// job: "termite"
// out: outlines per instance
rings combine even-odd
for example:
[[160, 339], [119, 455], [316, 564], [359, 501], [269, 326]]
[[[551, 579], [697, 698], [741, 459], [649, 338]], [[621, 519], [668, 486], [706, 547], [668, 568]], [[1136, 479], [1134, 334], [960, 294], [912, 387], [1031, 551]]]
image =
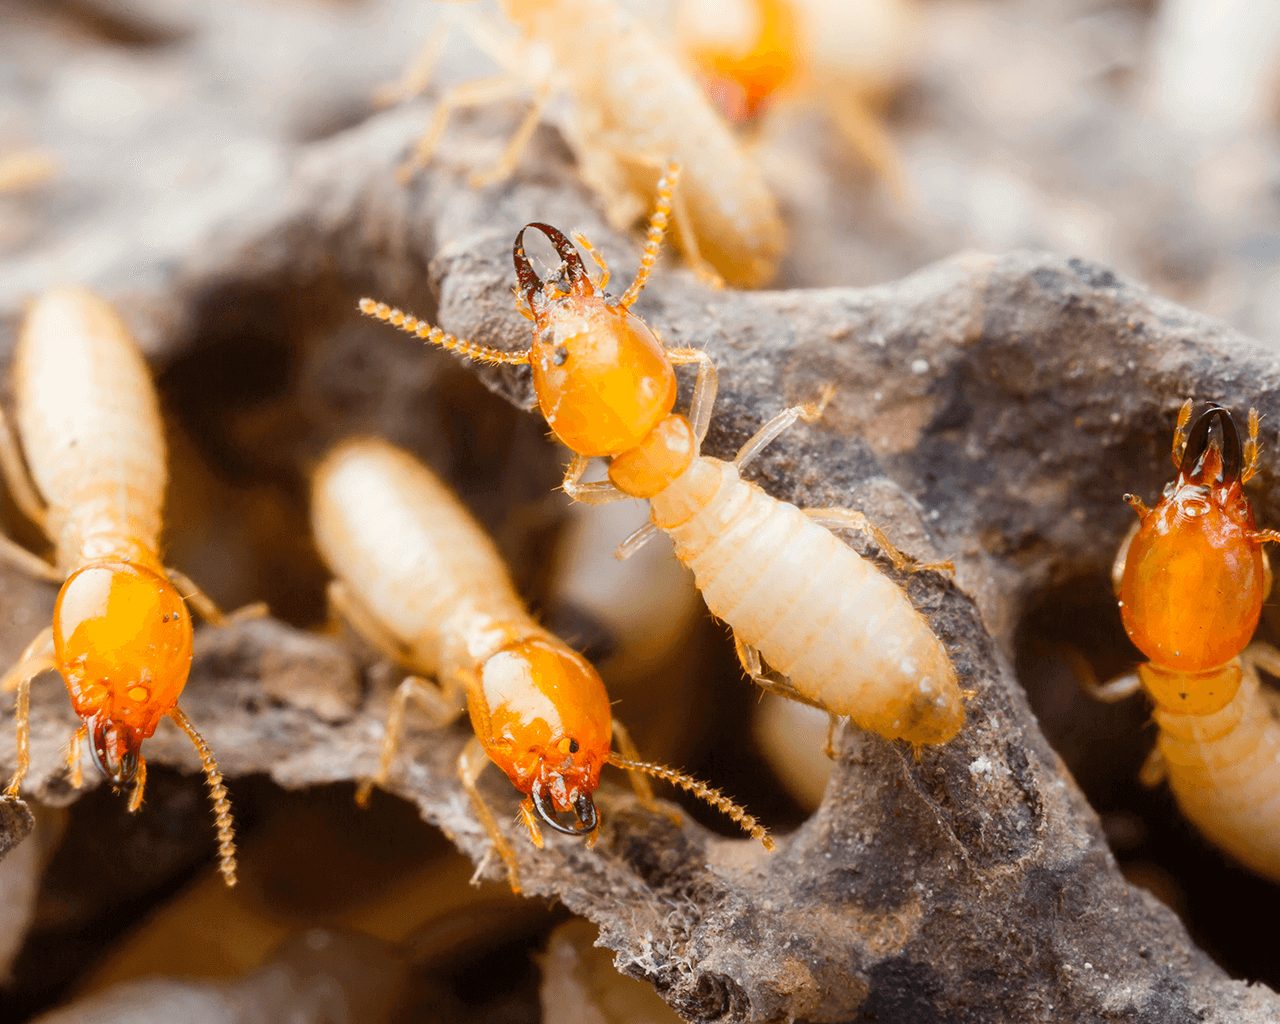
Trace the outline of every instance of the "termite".
[[[964, 716], [956, 674], [944, 647], [900, 587], [832, 533], [834, 529], [867, 532], [898, 570], [950, 569], [949, 564], [919, 565], [902, 553], [860, 512], [843, 508], [802, 509], [774, 498], [741, 476], [741, 469], [797, 419], [815, 420], [826, 401], [788, 408], [769, 421], [727, 462], [701, 455], [718, 379], [711, 359], [699, 348], [668, 349], [631, 308], [647, 281], [660, 249], [678, 166], [670, 166], [663, 177], [636, 278], [619, 299], [605, 291], [610, 273], [603, 259], [580, 234], [575, 240], [594, 257], [601, 275], [593, 281], [571, 239], [549, 224], [531, 223], [517, 234], [513, 249], [519, 311], [532, 322], [532, 345], [513, 353], [460, 339], [374, 299], [361, 299], [361, 311], [424, 340], [483, 363], [530, 365], [541, 412], [555, 436], [574, 453], [562, 484], [573, 499], [594, 504], [635, 496], [650, 501], [651, 520], [618, 549], [625, 558], [660, 529], [670, 534], [678, 558], [690, 568], [711, 612], [733, 628], [738, 657], [749, 676], [762, 687], [816, 706], [888, 738], [902, 738], [915, 745], [946, 742], [959, 730]], [[557, 280], [541, 281], [524, 252], [524, 236], [531, 227], [548, 237], [563, 262]], [[689, 416], [673, 413], [677, 391], [675, 366], [698, 366]], [[597, 457], [609, 459], [608, 481], [581, 482], [590, 461]]]
[[193, 628], [188, 604], [213, 624], [227, 621], [214, 604], [183, 573], [164, 567], [159, 553], [167, 475], [165, 441], [157, 396], [146, 364], [122, 320], [106, 301], [80, 288], [60, 288], [43, 293], [28, 309], [15, 348], [13, 379], [19, 442], [0, 415], [0, 466], [17, 508], [44, 531], [55, 549], [52, 564], [0, 534], [0, 556], [18, 569], [60, 585], [50, 626], [40, 631], [0, 682], [0, 693], [16, 692], [17, 767], [3, 794], [16, 799], [29, 765], [29, 692], [34, 677], [53, 668], [61, 674], [80, 724], [65, 757], [73, 785], [81, 785], [80, 750], [87, 740], [95, 764], [117, 792], [130, 787], [129, 812], [141, 807], [148, 769], [140, 747], [166, 716], [182, 729], [196, 748], [207, 779], [216, 820], [221, 872], [228, 887], [236, 883], [233, 821], [226, 787], [212, 751], [177, 703], [187, 681], [192, 657]]
[[[477, 187], [494, 183], [511, 175], [552, 96], [566, 94], [571, 109], [564, 128], [584, 180], [603, 199], [610, 222], [621, 231], [642, 217], [653, 184], [670, 158], [685, 166], [684, 188], [671, 202], [678, 243], [693, 267], [734, 286], [757, 287], [772, 279], [787, 242], [785, 228], [761, 171], [685, 69], [676, 53], [611, 0], [503, 0], [502, 9], [523, 35], [523, 44], [513, 50], [491, 40], [469, 20], [461, 20], [507, 68], [502, 76], [466, 83], [446, 91], [402, 172], [404, 178], [430, 161], [454, 112], [520, 95], [532, 83], [534, 102], [493, 168], [472, 178]], [[443, 33], [437, 35], [417, 68], [387, 96], [402, 97], [422, 91], [443, 45]], [[533, 59], [540, 50], [548, 59]]]
[[[535, 846], [542, 847], [542, 826], [594, 842], [601, 819], [593, 798], [606, 763], [628, 771], [641, 802], [654, 808], [648, 776], [668, 781], [719, 809], [770, 850], [774, 844], [757, 820], [719, 791], [679, 771], [641, 760], [624, 727], [613, 716], [605, 686], [590, 662], [531, 618], [492, 542], [451, 491], [411, 454], [375, 438], [357, 438], [339, 445], [324, 460], [313, 477], [312, 524], [318, 548], [336, 578], [330, 589], [331, 606], [376, 649], [411, 672], [392, 698], [376, 776], [361, 783], [356, 799], [364, 804], [374, 785], [386, 785], [402, 735], [407, 704], [413, 699], [425, 706], [437, 726], [456, 719], [465, 700], [474, 734], [457, 759], [458, 776], [506, 869], [513, 891], [521, 891], [516, 857], [476, 784], [489, 761], [500, 767], [523, 797], [519, 816]], [[577, 821], [566, 825], [559, 816], [568, 814]]]
[[1140, 519], [1121, 547], [1112, 569], [1124, 630], [1148, 661], [1096, 690], [1097, 697], [1118, 701], [1143, 688], [1153, 703], [1158, 739], [1142, 778], [1151, 785], [1165, 777], [1182, 812], [1209, 840], [1258, 873], [1280, 881], [1280, 725], [1276, 722], [1277, 693], [1261, 686], [1256, 669], [1280, 676], [1280, 651], [1264, 643], [1249, 645], [1272, 580], [1263, 544], [1280, 540], [1280, 531], [1256, 529], [1253, 511], [1242, 487], [1259, 471], [1258, 412], [1250, 409], [1248, 438], [1243, 444], [1229, 410], [1211, 403], [1194, 417], [1190, 400], [1180, 409], [1171, 449], [1177, 474], [1153, 509], [1132, 493], [1124, 497]]
[[748, 31], [727, 34], [724, 4], [719, 0], [712, 3], [684, 3], [679, 25], [680, 44], [716, 106], [731, 123], [755, 127], [766, 112], [784, 98], [821, 106], [856, 153], [886, 184], [899, 200], [907, 196], [906, 175], [899, 152], [880, 112], [901, 68], [894, 66], [895, 49], [900, 64], [908, 20], [899, 0], [853, 3], [849, 0], [741, 0], [742, 13], [749, 19]]

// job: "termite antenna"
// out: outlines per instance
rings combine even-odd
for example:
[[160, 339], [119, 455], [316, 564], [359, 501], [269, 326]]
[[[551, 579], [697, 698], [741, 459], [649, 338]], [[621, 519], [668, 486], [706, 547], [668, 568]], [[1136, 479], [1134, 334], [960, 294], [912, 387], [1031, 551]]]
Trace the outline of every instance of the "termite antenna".
[[388, 324], [429, 343], [461, 355], [470, 360], [491, 365], [518, 365], [527, 363], [530, 355], [529, 350], [510, 352], [490, 347], [465, 339], [460, 339], [430, 324], [387, 304], [366, 297], [359, 300], [359, 309], [365, 315]]
[[205, 773], [215, 817], [220, 861], [219, 868], [227, 887], [235, 887], [237, 880], [237, 866], [233, 818], [228, 793], [215, 757], [207, 743], [182, 710], [176, 706], [169, 711], [169, 716], [186, 734], [196, 748]]
[[636, 277], [618, 302], [619, 307], [628, 308], [635, 303], [646, 284], [657, 261], [671, 217], [674, 192], [679, 180], [681, 169], [679, 162], [672, 161], [667, 163], [658, 184], [655, 206], [650, 218], [645, 243]]
[[775, 843], [764, 826], [744, 808], [719, 790], [696, 778], [680, 771], [666, 766], [629, 759], [610, 752], [608, 763], [621, 769], [639, 772], [670, 783], [692, 794], [715, 808], [735, 822], [754, 839], [760, 842], [765, 849], [771, 851], [775, 848]]

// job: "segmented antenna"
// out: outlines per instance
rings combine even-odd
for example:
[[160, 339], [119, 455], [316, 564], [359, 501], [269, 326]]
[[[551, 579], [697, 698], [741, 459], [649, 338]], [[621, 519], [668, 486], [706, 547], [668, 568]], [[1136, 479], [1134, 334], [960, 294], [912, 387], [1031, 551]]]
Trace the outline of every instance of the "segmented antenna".
[[181, 709], [176, 706], [169, 711], [169, 715], [186, 734], [197, 750], [205, 773], [215, 817], [220, 861], [219, 868], [227, 887], [235, 887], [237, 880], [236, 872], [237, 868], [233, 818], [228, 793], [215, 757], [204, 739]]
[[607, 762], [619, 768], [640, 772], [668, 782], [688, 792], [714, 807], [732, 820], [767, 850], [772, 851], [775, 845], [766, 828], [744, 808], [716, 788], [676, 769], [652, 763], [632, 760], [611, 752]]
[[429, 343], [461, 355], [470, 360], [491, 365], [518, 365], [528, 363], [529, 351], [508, 352], [454, 336], [399, 309], [366, 297], [359, 300], [359, 309], [365, 315], [388, 324]]
[[646, 239], [636, 277], [617, 303], [620, 307], [629, 308], [638, 298], [656, 264], [670, 219], [673, 201], [673, 194], [679, 180], [681, 168], [677, 161], [668, 163], [658, 183], [657, 196], [654, 209], [650, 217]]

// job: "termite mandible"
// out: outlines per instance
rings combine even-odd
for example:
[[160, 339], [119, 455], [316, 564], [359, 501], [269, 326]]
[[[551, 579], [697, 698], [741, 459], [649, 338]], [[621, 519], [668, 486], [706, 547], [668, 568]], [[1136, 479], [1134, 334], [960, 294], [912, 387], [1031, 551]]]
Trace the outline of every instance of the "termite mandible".
[[1134, 494], [1124, 496], [1140, 519], [1118, 552], [1112, 573], [1123, 624], [1130, 638], [1149, 660], [1132, 672], [1095, 689], [1095, 697], [1119, 701], [1143, 688], [1153, 703], [1159, 738], [1142, 776], [1151, 785], [1165, 777], [1182, 812], [1206, 838], [1255, 872], [1280, 882], [1280, 725], [1275, 718], [1280, 695], [1259, 682], [1258, 668], [1280, 678], [1280, 650], [1263, 643], [1250, 644], [1272, 579], [1263, 544], [1280, 541], [1280, 531], [1256, 528], [1251, 504], [1242, 487], [1259, 471], [1259, 414], [1250, 409], [1248, 435], [1243, 444], [1230, 411], [1212, 402], [1195, 415], [1190, 399], [1180, 409], [1173, 439], [1173, 461], [1178, 473], [1153, 509]]
[[147, 366], [123, 322], [108, 302], [80, 288], [58, 288], [42, 294], [28, 309], [15, 349], [13, 378], [19, 443], [0, 414], [0, 467], [18, 509], [40, 527], [55, 547], [52, 564], [0, 534], [0, 557], [25, 572], [60, 585], [51, 626], [40, 631], [0, 682], [0, 693], [16, 693], [17, 765], [3, 795], [16, 798], [29, 765], [29, 696], [32, 679], [51, 668], [59, 671], [81, 723], [68, 746], [67, 764], [74, 785], [81, 785], [80, 749], [87, 740], [95, 764], [117, 791], [131, 787], [128, 810], [141, 807], [148, 767], [140, 747], [166, 716], [185, 732], [197, 750], [208, 784], [216, 820], [221, 872], [228, 887], [236, 883], [235, 831], [226, 787], [212, 751], [177, 703], [186, 683], [192, 657], [193, 629], [188, 604], [215, 625], [227, 619], [185, 575], [164, 567], [159, 552], [167, 474], [165, 444], [158, 399]]
[[[400, 685], [391, 703], [377, 774], [359, 787], [357, 801], [365, 802], [374, 784], [386, 784], [403, 731], [408, 701], [424, 704], [436, 726], [456, 719], [465, 698], [474, 734], [458, 758], [458, 774], [478, 817], [507, 868], [511, 889], [521, 891], [516, 856], [475, 783], [491, 760], [524, 796], [519, 815], [535, 846], [542, 847], [542, 826], [593, 842], [602, 819], [593, 800], [605, 764], [627, 770], [642, 804], [655, 807], [646, 775], [668, 781], [719, 809], [770, 850], [774, 843], [754, 817], [714, 788], [677, 770], [641, 760], [624, 727], [614, 718], [603, 682], [587, 660], [534, 621], [523, 604], [494, 545], [453, 493], [411, 454], [373, 437], [344, 441], [321, 462], [313, 481], [312, 522], [318, 548], [337, 578], [330, 588], [331, 606], [377, 650], [414, 673]], [[576, 824], [563, 824], [561, 814], [573, 814]]]
[[[593, 281], [572, 241], [551, 225], [530, 223], [516, 235], [513, 254], [517, 278], [517, 309], [533, 323], [531, 348], [512, 353], [458, 338], [372, 298], [359, 301], [362, 312], [424, 340], [482, 363], [530, 365], [541, 412], [556, 437], [574, 452], [562, 485], [573, 499], [595, 504], [633, 496], [650, 500], [651, 522], [618, 549], [623, 558], [660, 529], [672, 537], [677, 557], [690, 567], [710, 611], [733, 627], [738, 655], [747, 674], [762, 687], [819, 707], [888, 738], [902, 738], [914, 745], [943, 743], [957, 733], [964, 719], [961, 692], [947, 651], [899, 586], [830, 532], [834, 529], [868, 532], [898, 570], [950, 569], [949, 564], [920, 565], [898, 551], [862, 513], [844, 508], [801, 509], [773, 498], [739, 474], [742, 468], [796, 419], [814, 420], [824, 403], [791, 407], [771, 419], [727, 462], [701, 455], [718, 379], [711, 359], [701, 349], [668, 349], [631, 308], [647, 281], [659, 253], [679, 168], [672, 164], [664, 174], [636, 278], [618, 300], [605, 291], [610, 272], [601, 257], [580, 234], [574, 238], [596, 260], [601, 276]], [[524, 252], [523, 238], [530, 227], [549, 238], [563, 262], [558, 280], [540, 281]], [[674, 414], [677, 365], [698, 366], [690, 415]], [[609, 458], [608, 481], [580, 482], [591, 458]]]

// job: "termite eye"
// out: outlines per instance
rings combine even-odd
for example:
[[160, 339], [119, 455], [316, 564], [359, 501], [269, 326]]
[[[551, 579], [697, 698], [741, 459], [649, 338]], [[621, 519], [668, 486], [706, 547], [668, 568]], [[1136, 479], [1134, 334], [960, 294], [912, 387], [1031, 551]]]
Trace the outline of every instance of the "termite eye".
[[570, 737], [568, 750], [570, 754], [576, 754], [580, 749], [578, 741]]

